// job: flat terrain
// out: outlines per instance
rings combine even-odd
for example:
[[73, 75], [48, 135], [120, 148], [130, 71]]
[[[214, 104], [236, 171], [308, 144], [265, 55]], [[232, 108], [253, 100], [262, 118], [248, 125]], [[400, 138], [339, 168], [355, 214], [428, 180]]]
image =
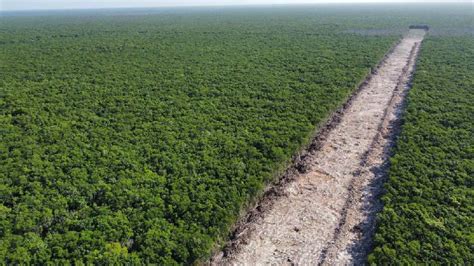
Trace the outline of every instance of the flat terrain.
[[257, 195], [309, 138], [315, 127], [341, 105], [397, 38], [396, 34], [379, 36], [345, 33], [353, 24], [345, 21], [336, 25], [340, 9], [330, 9], [327, 14], [317, 8], [295, 8], [253, 9], [189, 9], [141, 11], [135, 10], [56, 12], [48, 14], [3, 17], [0, 38], [0, 191], [1, 214], [0, 259], [10, 264], [27, 263], [45, 264], [51, 260], [63, 265], [77, 258], [91, 263], [108, 264], [118, 261], [134, 263], [147, 262], [163, 265], [192, 262], [210, 254], [218, 239], [224, 238], [246, 203]]
[[383, 197], [384, 209], [379, 215], [377, 232], [374, 239], [375, 248], [369, 257], [369, 262], [381, 264], [426, 265], [470, 265], [474, 260], [474, 247], [473, 243], [474, 227], [474, 63], [474, 35], [467, 36], [430, 36], [424, 40], [408, 100], [409, 103], [404, 114], [404, 124], [391, 161], [389, 177], [385, 185], [386, 193]]
[[[375, 207], [367, 206], [372, 193], [378, 192], [365, 187], [380, 175], [372, 169], [381, 168], [387, 159], [387, 147], [391, 132], [390, 124], [399, 117], [399, 110], [404, 90], [415, 62], [415, 57], [424, 34], [422, 30], [411, 30], [386, 58], [364, 88], [360, 91], [344, 114], [340, 123], [330, 132], [321, 149], [306, 159], [307, 171], [299, 176], [285, 188], [283, 196], [276, 200], [271, 208], [263, 213], [263, 218], [247, 226], [251, 233], [236, 250], [221, 261], [217, 259], [216, 264], [224, 263], [253, 265], [258, 264], [329, 264], [362, 263], [365, 254], [356, 254], [351, 248], [370, 231], [356, 229], [364, 220], [373, 219]], [[365, 253], [369, 250], [358, 250]]]
[[[207, 262], [228, 240], [246, 240], [235, 230], [252, 214], [252, 206], [273, 189], [272, 183], [291, 181], [285, 178], [290, 169], [298, 174], [295, 182], [281, 186], [288, 198], [269, 210], [267, 217], [275, 225], [254, 223], [261, 226], [249, 243], [261, 257], [242, 245], [248, 253], [235, 253], [237, 261], [296, 261], [334, 262], [358, 261], [365, 255], [373, 230], [373, 212], [380, 208], [379, 204], [364, 205], [380, 191], [380, 179], [367, 170], [372, 164], [379, 166], [389, 145], [393, 117], [396, 117], [403, 88], [394, 89], [398, 78], [405, 82], [410, 71], [409, 51], [419, 39], [408, 36], [383, 63], [367, 88], [354, 97], [359, 85], [413, 23], [430, 24], [429, 36], [463, 36], [474, 33], [471, 4], [299, 5], [295, 6], [111, 9], [2, 12], [0, 16], [0, 264], [139, 264], [175, 265]], [[430, 251], [432, 243], [447, 243], [439, 254], [466, 254], [466, 243], [459, 253], [452, 242], [461, 239], [456, 227], [468, 228], [466, 221], [455, 214], [464, 197], [443, 198], [439, 202], [452, 202], [456, 208], [443, 209], [443, 216], [452, 216], [453, 220], [429, 217], [426, 221], [424, 236], [431, 236], [426, 245], [394, 234], [395, 238], [387, 237], [395, 227], [397, 232], [409, 232], [403, 228], [404, 219], [384, 230], [375, 241], [379, 245], [372, 257], [390, 262], [394, 250], [407, 246], [416, 251], [418, 246]], [[472, 74], [466, 61], [462, 61], [470, 43], [453, 41], [442, 50], [454, 48], [432, 64], [439, 66], [438, 73], [451, 73], [436, 80], [437, 85], [450, 82], [451, 102], [463, 102], [466, 89], [463, 92], [454, 89]], [[460, 177], [455, 185], [463, 185], [472, 171], [451, 170], [454, 164], [464, 168], [471, 164], [454, 160], [451, 166], [442, 171]], [[443, 126], [465, 125], [466, 117], [453, 115], [439, 120]], [[463, 141], [449, 153], [454, 159], [471, 150]], [[452, 73], [443, 70], [460, 62], [466, 63], [455, 80], [450, 79]], [[410, 214], [415, 204], [396, 209], [397, 216], [405, 211]], [[433, 152], [418, 158], [425, 164]], [[307, 147], [319, 142], [308, 156]], [[427, 196], [422, 186], [415, 192]], [[427, 99], [432, 99], [430, 89], [425, 90]], [[423, 83], [432, 83], [428, 74]], [[227, 245], [224, 253], [236, 246]], [[263, 244], [273, 248], [264, 251]]]

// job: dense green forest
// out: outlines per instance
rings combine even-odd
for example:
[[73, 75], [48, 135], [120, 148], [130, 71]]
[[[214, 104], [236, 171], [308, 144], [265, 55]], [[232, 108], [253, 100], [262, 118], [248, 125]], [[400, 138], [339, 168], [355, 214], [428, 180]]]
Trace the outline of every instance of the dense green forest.
[[[8, 264], [19, 263], [43, 264], [50, 261], [61, 263], [78, 261], [100, 263], [121, 262], [171, 264], [189, 263], [207, 255], [226, 234], [246, 203], [274, 178], [296, 151], [301, 148], [321, 122], [340, 105], [412, 22], [427, 22], [440, 26], [432, 34], [446, 34], [444, 25], [467, 25], [470, 11], [464, 5], [448, 9], [437, 7], [428, 12], [422, 7], [406, 13], [403, 6], [361, 6], [349, 9], [332, 5], [320, 7], [226, 8], [187, 9], [57, 11], [2, 14], [0, 29], [0, 259]], [[459, 27], [447, 33], [461, 36], [471, 29]]]
[[8, 262], [30, 262], [63, 261], [82, 258], [90, 262], [133, 261], [145, 260], [161, 264], [186, 263], [208, 254], [216, 241], [235, 220], [243, 204], [258, 193], [290, 156], [298, 150], [317, 125], [347, 97], [369, 70], [391, 46], [398, 36], [367, 36], [354, 34], [334, 33], [333, 25], [325, 25], [315, 17], [299, 17], [302, 11], [277, 15], [227, 16], [194, 11], [190, 14], [126, 15], [11, 18], [7, 21], [2, 39], [1, 164], [1, 192], [2, 214], [0, 256]]
[[474, 39], [472, 35], [461, 37], [429, 37], [423, 44], [412, 89], [409, 94], [408, 105], [404, 117], [404, 126], [391, 162], [390, 176], [386, 186], [387, 193], [383, 198], [385, 208], [378, 218], [379, 227], [375, 239], [375, 249], [369, 257], [369, 263], [410, 265], [417, 264], [440, 264], [468, 265], [474, 261], [474, 92]]

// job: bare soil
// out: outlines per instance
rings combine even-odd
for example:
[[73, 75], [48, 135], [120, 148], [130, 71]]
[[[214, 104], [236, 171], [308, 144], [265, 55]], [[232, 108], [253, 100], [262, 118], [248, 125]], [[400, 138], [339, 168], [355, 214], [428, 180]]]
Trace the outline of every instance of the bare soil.
[[277, 184], [267, 190], [263, 198], [238, 223], [231, 239], [222, 252], [214, 256], [209, 263], [217, 265], [228, 264], [240, 265], [285, 264], [291, 265], [363, 264], [370, 249], [375, 225], [375, 214], [383, 207], [378, 199], [381, 192], [390, 153], [390, 148], [399, 128], [399, 119], [419, 48], [425, 32], [415, 29], [410, 31], [385, 57], [379, 65], [344, 106], [332, 116], [328, 123], [323, 127], [309, 148], [294, 159], [294, 165], [290, 167]]

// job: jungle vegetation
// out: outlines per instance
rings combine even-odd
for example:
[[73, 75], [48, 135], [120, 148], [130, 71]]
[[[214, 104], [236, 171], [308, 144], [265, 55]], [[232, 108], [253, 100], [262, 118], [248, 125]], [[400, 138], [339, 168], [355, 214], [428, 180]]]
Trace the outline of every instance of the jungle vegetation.
[[[349, 9], [330, 5], [323, 7], [305, 7], [146, 9], [29, 12], [2, 15], [0, 29], [0, 260], [7, 264], [26, 263], [32, 264], [84, 262], [93, 263], [128, 263], [186, 264], [207, 256], [226, 235], [242, 209], [284, 168], [290, 157], [304, 145], [320, 123], [348, 97], [362, 79], [412, 23], [427, 23], [434, 25], [433, 34], [443, 33], [446, 25], [465, 25], [469, 18], [469, 8], [457, 6], [451, 9], [436, 8], [427, 13], [421, 8], [407, 14], [403, 6], [362, 6]], [[458, 27], [448, 34], [462, 35], [471, 29]]]

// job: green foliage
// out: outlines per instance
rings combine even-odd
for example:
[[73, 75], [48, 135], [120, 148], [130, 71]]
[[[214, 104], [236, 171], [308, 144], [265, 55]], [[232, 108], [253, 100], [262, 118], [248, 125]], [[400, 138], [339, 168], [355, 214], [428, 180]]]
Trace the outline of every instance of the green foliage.
[[63, 262], [83, 259], [87, 262], [106, 263], [143, 261], [164, 265], [190, 262], [209, 254], [217, 239], [225, 234], [244, 204], [259, 192], [275, 173], [302, 145], [315, 126], [344, 100], [398, 36], [365, 36], [334, 32], [333, 26], [324, 24], [330, 17], [315, 17], [301, 9], [291, 12], [247, 14], [232, 10], [217, 14], [194, 11], [183, 16], [178, 10], [171, 14], [102, 16], [98, 15], [6, 17], [2, 34], [1, 99], [0, 105], [1, 220], [0, 256], [8, 263], [43, 263], [48, 261]]
[[[85, 263], [105, 264], [126, 263], [186, 264], [208, 255], [218, 239], [226, 234], [243, 206], [254, 197], [296, 151], [302, 146], [318, 124], [343, 102], [409, 24], [430, 22], [444, 23], [437, 20], [441, 8], [426, 15], [424, 6], [408, 16], [404, 6], [374, 7], [365, 5], [352, 8], [328, 6], [265, 8], [121, 10], [112, 10], [43, 13], [39, 12], [16, 15], [2, 14], [0, 43], [0, 259], [8, 264]], [[448, 21], [470, 18], [469, 8], [457, 6], [449, 10], [467, 10], [462, 16], [444, 18]], [[430, 219], [434, 227], [440, 226], [439, 220]], [[456, 196], [452, 200], [462, 203], [466, 199]]]
[[382, 198], [386, 206], [378, 218], [379, 227], [375, 237], [375, 249], [369, 257], [369, 262], [376, 264], [468, 264], [474, 262], [474, 188], [474, 108], [474, 37], [429, 37], [423, 44], [412, 89], [409, 94], [407, 109], [404, 116], [404, 125], [391, 163], [390, 178], [386, 185], [387, 194]]

